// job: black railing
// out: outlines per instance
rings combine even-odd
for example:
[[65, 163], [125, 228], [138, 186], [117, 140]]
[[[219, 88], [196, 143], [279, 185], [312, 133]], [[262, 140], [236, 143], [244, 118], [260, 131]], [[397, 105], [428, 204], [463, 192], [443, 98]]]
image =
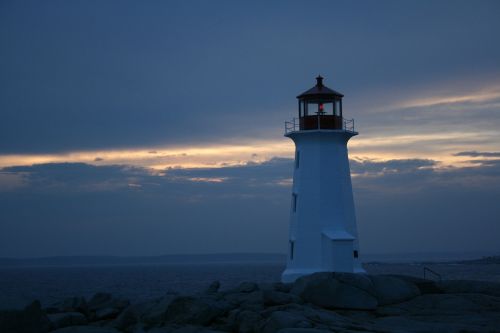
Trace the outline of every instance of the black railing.
[[307, 116], [299, 118], [293, 118], [292, 121], [285, 121], [285, 134], [296, 131], [305, 130], [319, 130], [317, 129], [325, 130], [342, 130], [350, 132], [355, 132], [354, 127], [354, 119], [346, 119], [342, 117], [338, 116], [324, 115], [317, 115], [313, 116]]
[[428, 279], [429, 274], [430, 275], [433, 276], [439, 280], [440, 281], [442, 281], [442, 276], [438, 273], [434, 271], [428, 267], [424, 266], [423, 269], [423, 273], [424, 279]]

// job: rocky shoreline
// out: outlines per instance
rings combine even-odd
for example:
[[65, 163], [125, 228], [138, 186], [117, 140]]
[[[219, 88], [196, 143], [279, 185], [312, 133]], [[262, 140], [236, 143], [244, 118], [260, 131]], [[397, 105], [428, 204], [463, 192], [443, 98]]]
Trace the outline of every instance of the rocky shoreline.
[[379, 332], [500, 332], [500, 283], [456, 280], [436, 281], [425, 280], [407, 276], [336, 273], [318, 273], [298, 279], [294, 284], [260, 284], [245, 282], [230, 290], [220, 290], [219, 282], [213, 282], [204, 292], [191, 295], [167, 294], [163, 297], [145, 302], [134, 304], [106, 293], [98, 293], [88, 300], [78, 297], [68, 298], [44, 309], [37, 300], [22, 310], [10, 310], [0, 311], [0, 332], [5, 333], [143, 333], [159, 333], [260, 332], [264, 333]]

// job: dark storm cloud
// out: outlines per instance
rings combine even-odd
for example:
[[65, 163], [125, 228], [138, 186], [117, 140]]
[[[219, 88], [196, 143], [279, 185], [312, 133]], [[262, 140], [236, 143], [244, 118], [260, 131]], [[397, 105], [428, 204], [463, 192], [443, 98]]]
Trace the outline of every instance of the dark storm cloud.
[[[375, 105], [388, 103], [405, 89], [413, 93], [430, 82], [463, 82], [462, 77], [468, 77], [466, 89], [499, 75], [500, 45], [497, 41], [500, 24], [498, 19], [499, 3], [495, 1], [383, 2], [278, 1], [247, 2], [222, 1], [215, 4], [202, 1], [170, 2], [98, 1], [4, 2], [0, 3], [0, 47], [2, 51], [0, 62], [0, 153], [46, 152], [169, 144], [192, 144], [208, 140], [219, 141], [234, 137], [252, 137], [281, 126], [283, 120], [295, 114], [294, 96], [313, 84], [312, 78], [319, 73], [325, 74], [327, 84], [347, 94], [345, 106], [352, 116]], [[367, 129], [375, 123], [366, 118]], [[391, 118], [397, 123], [405, 119]]]
[[[131, 255], [194, 252], [285, 252], [291, 189], [292, 160], [277, 158], [265, 163], [215, 169], [167, 170], [163, 173], [153, 173], [149, 170], [124, 166], [92, 166], [84, 164], [52, 164], [5, 168], [0, 171], [0, 175], [19, 175], [23, 180], [18, 187], [0, 188], [0, 256], [27, 256], [63, 254], [112, 254]], [[365, 160], [351, 161], [354, 177], [353, 182], [362, 250], [366, 252], [410, 252], [498, 250], [497, 236], [500, 232], [498, 221], [500, 214], [500, 159], [473, 167], [438, 169], [439, 164], [431, 160], [412, 159], [380, 162]]]
[[174, 169], [167, 171], [167, 176], [184, 179], [203, 178], [224, 178], [227, 182], [234, 183], [238, 185], [275, 185], [292, 177], [291, 171], [293, 162], [287, 158], [274, 158], [269, 161], [264, 163], [249, 163], [244, 166], [235, 166], [220, 168], [192, 169]]
[[[281, 241], [285, 242], [288, 206], [288, 187], [272, 183], [281, 179], [274, 169], [286, 164], [289, 174], [291, 162], [277, 159], [265, 164], [238, 168], [228, 168], [224, 174], [212, 173], [208, 170], [186, 171], [167, 170], [164, 175], [152, 175], [149, 170], [118, 166], [91, 166], [83, 164], [51, 164], [28, 167], [17, 167], [2, 169], [3, 173], [22, 175], [24, 181], [16, 188], [10, 187], [9, 191], [0, 191], [0, 256], [19, 256], [28, 255], [85, 253], [104, 254], [118, 253], [127, 254], [153, 254], [164, 253], [248, 251], [253, 252], [276, 251]], [[222, 176], [228, 178], [221, 183], [212, 182], [205, 179]], [[249, 178], [249, 169], [254, 177]]]
[[[403, 248], [420, 253], [432, 250], [444, 250], [464, 253], [476, 249], [498, 251], [497, 238], [500, 233], [499, 217], [500, 213], [500, 159], [472, 167], [438, 169], [412, 168], [398, 172], [387, 172], [378, 175], [354, 178], [354, 186], [361, 240], [364, 247], [377, 252], [397, 252]], [[381, 165], [381, 169], [393, 167]]]
[[23, 175], [33, 189], [44, 189], [53, 187], [55, 185], [60, 185], [72, 190], [78, 189], [83, 185], [87, 185], [92, 182], [96, 184], [101, 183], [107, 183], [124, 182], [129, 177], [131, 178], [137, 175], [137, 171], [142, 177], [144, 174], [144, 170], [126, 166], [97, 166], [81, 163], [54, 163], [50, 164], [44, 164], [29, 166], [19, 166], [3, 168], [2, 172], [15, 173]]

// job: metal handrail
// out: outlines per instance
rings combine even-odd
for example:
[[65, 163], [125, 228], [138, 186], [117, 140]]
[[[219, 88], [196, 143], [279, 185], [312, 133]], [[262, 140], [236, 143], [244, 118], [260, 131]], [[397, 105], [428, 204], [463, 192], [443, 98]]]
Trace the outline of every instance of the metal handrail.
[[354, 119], [347, 119], [343, 118], [343, 129], [347, 131], [354, 132]]
[[[285, 134], [300, 130], [300, 121], [298, 121], [298, 118], [292, 118], [292, 120], [290, 121], [285, 121]], [[354, 119], [348, 119], [342, 118], [342, 122], [343, 126], [342, 125], [342, 130], [350, 132], [354, 132]], [[320, 128], [320, 124], [319, 117], [318, 122], [318, 128], [316, 129], [322, 129]]]
[[300, 129], [299, 127], [300, 127], [298, 123], [296, 122], [297, 118], [292, 118], [292, 121], [285, 121], [285, 134], [296, 131]]
[[430, 267], [424, 266], [423, 269], [423, 273], [424, 279], [427, 279], [426, 272], [428, 272], [430, 273], [439, 279], [440, 283], [442, 280], [442, 276], [438, 273], [429, 268]]

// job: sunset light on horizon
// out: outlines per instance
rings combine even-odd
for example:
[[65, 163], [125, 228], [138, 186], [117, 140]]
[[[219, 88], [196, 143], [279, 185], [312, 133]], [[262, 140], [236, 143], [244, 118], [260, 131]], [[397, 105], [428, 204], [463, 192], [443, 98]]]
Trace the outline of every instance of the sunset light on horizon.
[[[385, 161], [395, 159], [429, 158], [439, 161], [441, 167], [475, 165], [474, 159], [458, 154], [465, 151], [474, 151], [487, 152], [500, 150], [500, 132], [489, 124], [483, 124], [481, 118], [471, 118], [465, 127], [462, 122], [458, 123], [452, 120], [464, 114], [475, 114], [469, 109], [491, 109], [499, 119], [500, 89], [494, 87], [484, 89], [468, 96], [456, 95], [409, 99], [394, 106], [388, 105], [357, 110], [358, 118], [364, 122], [360, 130], [362, 134], [349, 144], [352, 158]], [[221, 141], [206, 141], [201, 144], [196, 143], [93, 150], [80, 150], [48, 153], [0, 154], [0, 167], [21, 166], [49, 163], [86, 163], [96, 165], [127, 165], [162, 170], [170, 168], [216, 168], [265, 162], [274, 157], [293, 158], [293, 145], [279, 134], [278, 123], [271, 129], [255, 138], [251, 136], [232, 139], [228, 136]], [[424, 127], [416, 127], [411, 119], [406, 119], [406, 109], [418, 109], [418, 112], [428, 113], [441, 125], [435, 126], [431, 123]], [[378, 112], [390, 113], [392, 118], [400, 118], [398, 125], [384, 132], [384, 123], [376, 121]], [[444, 113], [434, 110], [433, 107], [445, 108], [449, 111]], [[363, 118], [374, 119], [370, 125]], [[397, 101], [397, 96], [390, 97]]]

